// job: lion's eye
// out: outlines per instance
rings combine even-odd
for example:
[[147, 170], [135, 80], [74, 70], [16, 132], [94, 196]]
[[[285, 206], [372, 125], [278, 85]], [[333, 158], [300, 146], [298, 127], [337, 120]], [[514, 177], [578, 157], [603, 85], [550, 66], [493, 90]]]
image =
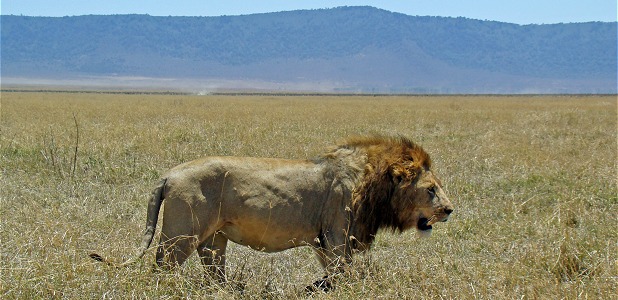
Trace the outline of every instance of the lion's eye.
[[435, 197], [435, 186], [433, 186], [429, 188], [428, 191], [428, 192], [431, 197]]

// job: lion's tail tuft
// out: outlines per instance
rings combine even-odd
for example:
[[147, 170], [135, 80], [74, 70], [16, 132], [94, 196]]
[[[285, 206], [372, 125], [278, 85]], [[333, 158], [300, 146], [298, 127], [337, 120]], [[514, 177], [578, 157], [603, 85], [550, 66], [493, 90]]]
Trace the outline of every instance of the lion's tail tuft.
[[99, 262], [101, 262], [109, 266], [115, 267], [119, 267], [120, 265], [114, 263], [106, 259], [100, 255], [96, 253], [91, 253], [90, 252], [89, 257]]
[[103, 257], [96, 253], [90, 253], [89, 256], [90, 257], [95, 260], [101, 262], [105, 262], [105, 259]]

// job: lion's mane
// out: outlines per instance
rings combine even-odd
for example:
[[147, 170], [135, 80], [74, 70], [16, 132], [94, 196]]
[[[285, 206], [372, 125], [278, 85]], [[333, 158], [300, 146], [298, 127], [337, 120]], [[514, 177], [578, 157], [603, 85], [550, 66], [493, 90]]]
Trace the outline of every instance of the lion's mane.
[[351, 137], [324, 155], [328, 157], [335, 157], [339, 154], [341, 149], [360, 149], [367, 158], [362, 177], [359, 184], [353, 188], [350, 211], [351, 226], [349, 234], [354, 248], [362, 250], [370, 247], [378, 230], [384, 228], [401, 231], [410, 226], [400, 220], [399, 214], [404, 212], [399, 209], [410, 205], [400, 205], [392, 201], [401, 201], [401, 199], [394, 199], [393, 194], [397, 185], [401, 180], [414, 181], [422, 170], [429, 170], [431, 166], [430, 156], [421, 147], [407, 138], [401, 136], [395, 137], [387, 137], [378, 135]]

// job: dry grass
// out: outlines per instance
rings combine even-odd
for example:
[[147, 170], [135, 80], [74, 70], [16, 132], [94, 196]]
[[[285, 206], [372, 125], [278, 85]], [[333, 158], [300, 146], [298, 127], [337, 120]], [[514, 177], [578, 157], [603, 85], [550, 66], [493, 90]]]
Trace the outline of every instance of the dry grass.
[[[179, 163], [205, 155], [224, 155], [310, 158], [347, 135], [369, 133], [404, 134], [425, 146], [457, 209], [449, 222], [437, 225], [431, 239], [418, 240], [412, 232], [399, 235], [382, 232], [372, 252], [355, 258], [355, 272], [343, 280], [333, 292], [319, 297], [329, 299], [384, 298], [530, 299], [615, 299], [618, 288], [617, 173], [617, 97], [269, 97], [114, 95], [40, 93], [3, 93], [1, 97], [0, 144], [0, 259], [0, 299], [61, 298], [174, 298], [303, 298], [302, 289], [322, 274], [309, 248], [300, 248], [276, 254], [264, 254], [231, 245], [228, 267], [235, 284], [221, 287], [204, 283], [201, 267], [195, 257], [175, 273], [151, 273], [153, 252], [133, 268], [113, 269], [91, 261], [86, 255], [92, 249], [118, 260], [131, 256], [137, 247], [145, 216], [146, 199], [160, 172]], [[77, 128], [79, 132], [78, 152], [75, 156]]]

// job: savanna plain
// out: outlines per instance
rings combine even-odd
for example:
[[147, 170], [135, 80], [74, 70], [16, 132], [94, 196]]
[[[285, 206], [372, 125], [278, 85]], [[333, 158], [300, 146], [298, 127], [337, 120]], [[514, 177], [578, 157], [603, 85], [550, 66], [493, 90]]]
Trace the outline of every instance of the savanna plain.
[[[616, 96], [265, 96], [121, 95], [123, 94], [2, 92], [0, 111], [0, 299], [301, 299], [309, 297], [329, 299], [618, 299], [617, 106]], [[447, 223], [435, 224], [432, 237], [422, 240], [413, 232], [380, 232], [372, 250], [355, 256], [353, 270], [338, 281], [334, 291], [306, 296], [303, 288], [322, 276], [322, 271], [310, 248], [304, 247], [269, 255], [232, 244], [228, 250], [228, 285], [207, 283], [199, 259], [194, 255], [180, 268], [171, 272], [153, 272], [154, 250], [149, 251], [139, 263], [125, 268], [112, 268], [87, 257], [93, 250], [118, 262], [134, 255], [144, 226], [147, 200], [160, 175], [171, 166], [206, 155], [228, 155], [309, 159], [320, 155], [325, 149], [350, 135], [368, 134], [405, 135], [423, 146], [432, 157], [434, 167], [456, 209]]]

